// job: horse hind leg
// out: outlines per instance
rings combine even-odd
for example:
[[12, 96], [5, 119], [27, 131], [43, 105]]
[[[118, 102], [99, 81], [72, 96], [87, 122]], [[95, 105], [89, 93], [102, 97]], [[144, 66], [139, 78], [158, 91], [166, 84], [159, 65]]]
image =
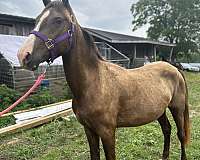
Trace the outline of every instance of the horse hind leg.
[[158, 120], [159, 123], [161, 127], [164, 137], [164, 147], [163, 151], [162, 160], [167, 160], [169, 156], [170, 142], [171, 130], [171, 126], [169, 121], [166, 115], [166, 112], [164, 112], [164, 113]]
[[182, 109], [174, 108], [170, 108], [170, 110], [174, 119], [175, 123], [176, 123], [177, 131], [177, 135], [181, 144], [181, 160], [187, 160], [185, 150], [185, 138], [186, 134], [185, 136], [184, 123], [184, 111]]

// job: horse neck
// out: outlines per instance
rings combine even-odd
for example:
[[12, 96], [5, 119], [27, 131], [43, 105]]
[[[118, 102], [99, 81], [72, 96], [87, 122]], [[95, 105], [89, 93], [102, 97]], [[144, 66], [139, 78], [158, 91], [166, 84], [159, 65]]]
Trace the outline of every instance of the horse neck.
[[63, 62], [66, 79], [70, 87], [75, 98], [81, 98], [79, 97], [86, 95], [84, 94], [91, 85], [95, 83], [93, 82], [96, 81], [98, 76], [98, 70], [100, 62], [98, 56], [94, 53], [98, 51], [97, 50], [89, 45], [88, 44], [87, 40], [84, 38], [82, 30], [80, 28], [76, 31], [75, 38], [74, 42], [75, 41], [71, 50], [71, 51], [63, 56]]

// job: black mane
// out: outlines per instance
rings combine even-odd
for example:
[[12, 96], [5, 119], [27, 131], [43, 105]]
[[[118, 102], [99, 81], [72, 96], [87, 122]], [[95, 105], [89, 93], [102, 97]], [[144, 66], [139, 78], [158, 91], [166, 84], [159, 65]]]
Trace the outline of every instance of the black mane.
[[83, 28], [81, 27], [82, 32], [85, 40], [86, 41], [88, 46], [91, 48], [92, 48], [97, 52], [95, 52], [97, 56], [99, 59], [104, 61], [105, 59], [101, 56], [99, 51], [96, 45], [95, 44], [94, 38]]

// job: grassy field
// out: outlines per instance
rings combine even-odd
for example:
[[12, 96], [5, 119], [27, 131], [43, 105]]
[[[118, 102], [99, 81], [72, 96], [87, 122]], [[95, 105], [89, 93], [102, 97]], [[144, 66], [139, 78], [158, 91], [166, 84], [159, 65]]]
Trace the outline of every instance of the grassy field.
[[[31, 160], [29, 159], [38, 160], [89, 160], [89, 148], [83, 130], [82, 126], [78, 123], [74, 117], [70, 117], [69, 121], [57, 120], [45, 125], [26, 131], [17, 134], [0, 137], [0, 160]], [[117, 159], [122, 160], [157, 160], [161, 157], [163, 145], [163, 136], [159, 125], [156, 121], [151, 124], [134, 128], [124, 128], [118, 129], [116, 137], [117, 141], [116, 151], [117, 153]], [[200, 120], [200, 74], [190, 73], [186, 74], [188, 84], [190, 99], [189, 98], [191, 115], [192, 131], [191, 144], [187, 148], [188, 160], [200, 160], [200, 126], [199, 128]], [[170, 160], [178, 160], [180, 156], [180, 151], [179, 142], [176, 135], [176, 128], [174, 123], [170, 114], [168, 113], [172, 127], [172, 132], [170, 156]], [[103, 149], [101, 156], [104, 159]]]

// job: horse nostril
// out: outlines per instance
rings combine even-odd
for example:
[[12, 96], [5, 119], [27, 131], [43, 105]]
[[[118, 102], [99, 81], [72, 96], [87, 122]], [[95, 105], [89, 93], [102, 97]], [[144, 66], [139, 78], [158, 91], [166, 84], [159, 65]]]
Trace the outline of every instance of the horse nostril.
[[31, 56], [31, 55], [28, 51], [27, 54], [25, 58], [27, 59], [25, 60], [30, 60]]
[[32, 57], [32, 56], [28, 51], [27, 54], [24, 60], [25, 64], [27, 64], [31, 61]]

